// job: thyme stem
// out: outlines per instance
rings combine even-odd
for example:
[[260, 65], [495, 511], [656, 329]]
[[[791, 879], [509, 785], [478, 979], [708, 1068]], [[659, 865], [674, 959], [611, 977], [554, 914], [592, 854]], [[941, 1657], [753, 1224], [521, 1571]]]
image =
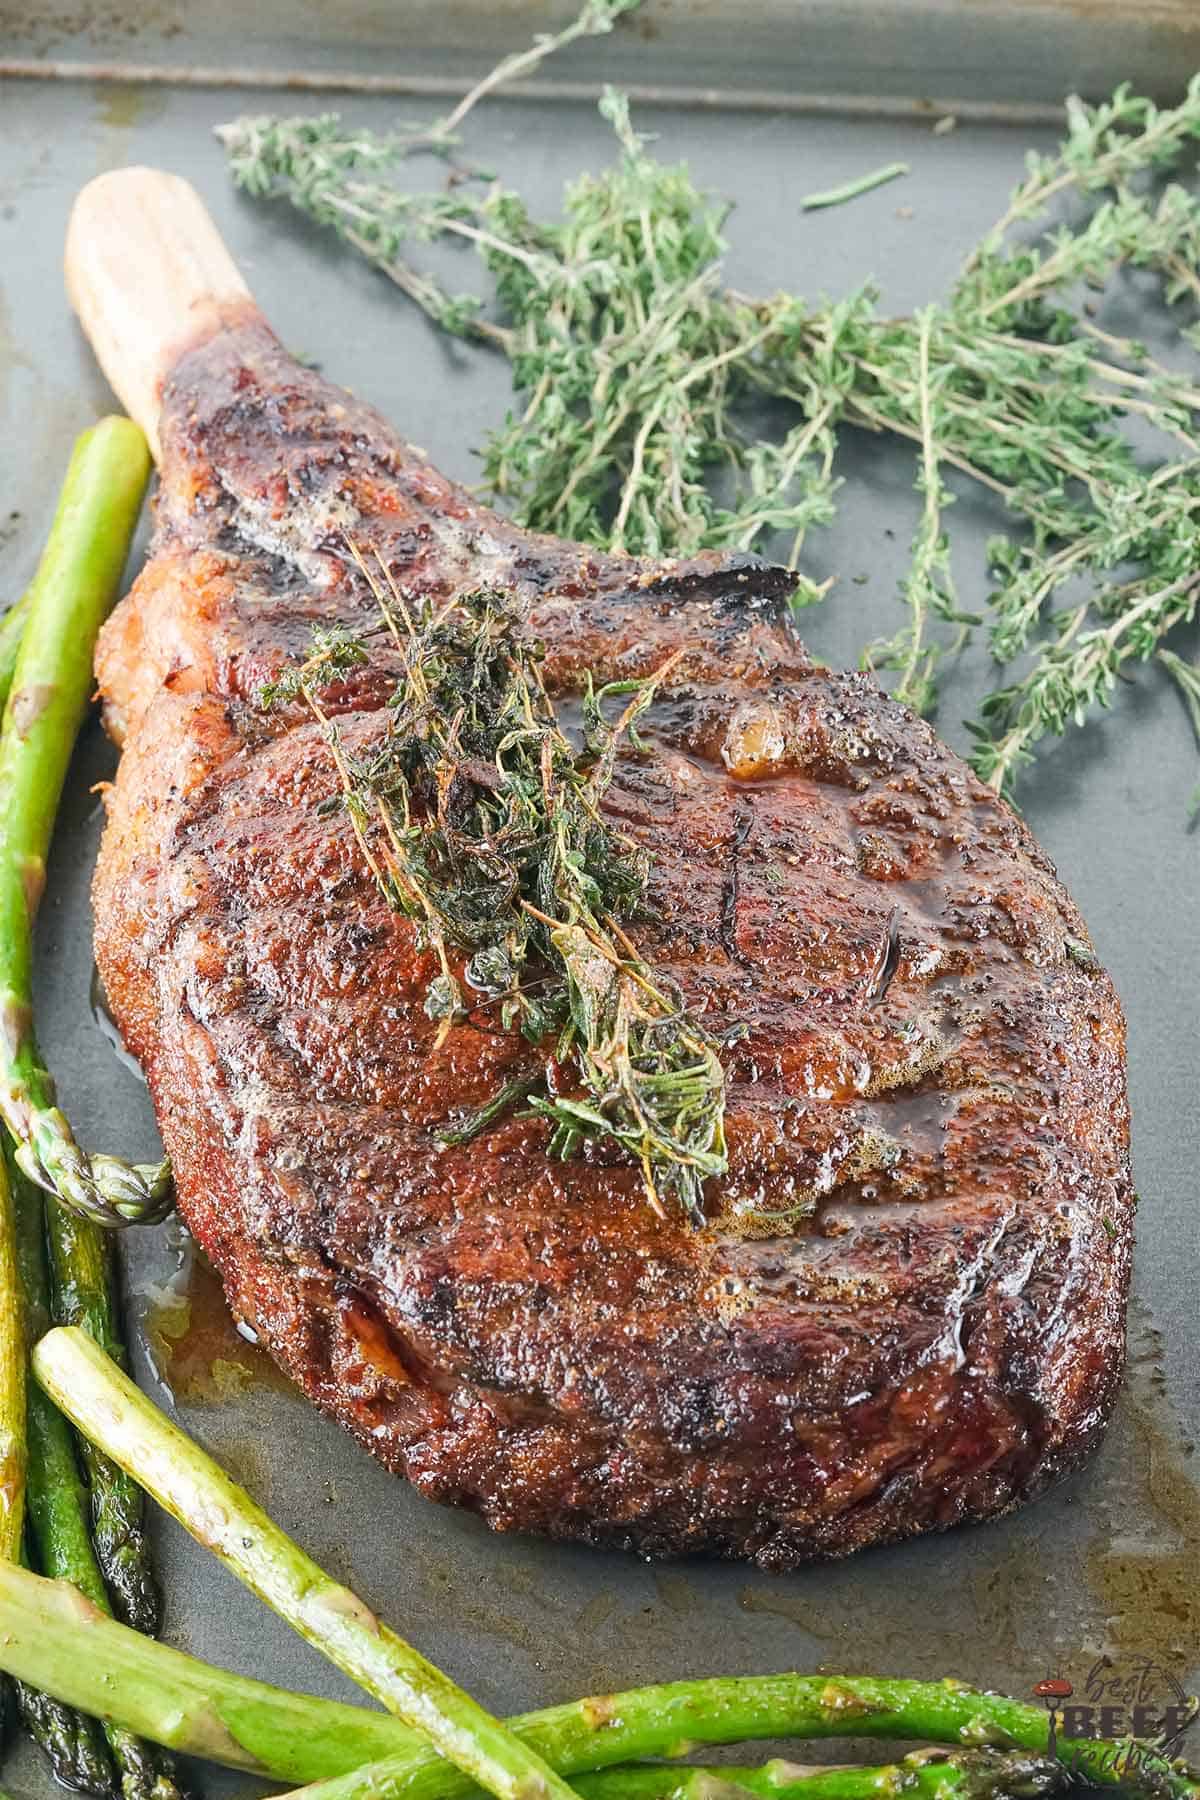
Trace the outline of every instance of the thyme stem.
[[811, 194], [803, 198], [800, 203], [802, 211], [818, 210], [841, 204], [858, 197], [910, 172], [909, 164], [902, 162], [893, 162], [825, 191]]

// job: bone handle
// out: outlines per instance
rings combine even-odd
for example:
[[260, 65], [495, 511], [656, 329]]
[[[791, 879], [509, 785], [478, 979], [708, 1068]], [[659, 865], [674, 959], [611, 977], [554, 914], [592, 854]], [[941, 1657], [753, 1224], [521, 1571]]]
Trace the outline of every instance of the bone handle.
[[182, 348], [216, 330], [230, 313], [243, 317], [253, 298], [193, 186], [179, 177], [149, 168], [130, 167], [102, 175], [86, 185], [76, 200], [68, 226], [65, 257], [67, 292], [108, 380], [131, 417], [142, 427], [157, 461], [159, 454], [158, 430], [163, 380]]

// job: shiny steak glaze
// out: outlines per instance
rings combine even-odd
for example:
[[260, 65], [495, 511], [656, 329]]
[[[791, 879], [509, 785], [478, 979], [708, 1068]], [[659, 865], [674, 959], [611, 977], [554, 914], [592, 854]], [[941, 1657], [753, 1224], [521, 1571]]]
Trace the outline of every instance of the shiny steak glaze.
[[[665, 1553], [705, 1549], [776, 1567], [1003, 1511], [1079, 1463], [1103, 1429], [1121, 1367], [1131, 1234], [1122, 1012], [1077, 911], [1027, 830], [935, 736], [866, 677], [815, 668], [787, 626], [787, 575], [742, 557], [647, 565], [520, 532], [443, 480], [372, 411], [291, 360], [248, 309], [178, 361], [164, 397], [163, 480], [153, 557], [105, 632], [97, 664], [109, 723], [125, 744], [96, 879], [97, 955], [113, 1011], [148, 1075], [186, 1220], [220, 1270], [230, 1303], [307, 1393], [427, 1495], [476, 1507], [491, 1524]], [[716, 1029], [746, 1028], [728, 1049], [730, 1174], [710, 1192], [708, 1230], [652, 1216], [633, 1170], [601, 1145], [566, 1166], [546, 1159], [544, 1125], [510, 1119], [467, 1147], [439, 1149], [437, 1129], [539, 1059], [485, 1014], [453, 1030], [440, 1051], [421, 1005], [430, 962], [379, 898], [343, 817], [317, 810], [337, 784], [327, 746], [304, 711], [264, 714], [257, 691], [322, 620], [370, 621], [374, 606], [343, 552], [346, 530], [414, 591], [441, 595], [481, 582], [512, 584], [548, 647], [548, 681], [568, 718], [584, 670], [603, 680], [651, 671], [682, 644], [689, 654], [643, 726], [652, 754], [624, 753], [607, 807], [652, 853], [654, 918], [637, 935]], [[329, 696], [351, 742], [376, 731], [389, 679], [381, 667]]]

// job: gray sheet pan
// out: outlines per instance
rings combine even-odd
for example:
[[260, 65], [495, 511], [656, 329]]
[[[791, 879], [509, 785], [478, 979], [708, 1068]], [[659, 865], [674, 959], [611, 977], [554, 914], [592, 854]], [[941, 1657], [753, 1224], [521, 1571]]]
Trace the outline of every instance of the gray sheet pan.
[[[638, 11], [603, 41], [578, 44], [535, 76], [537, 86], [552, 90], [605, 80], [654, 88], [689, 104], [719, 104], [733, 93], [744, 103], [808, 107], [826, 105], [830, 98], [912, 111], [935, 101], [1030, 111], [1055, 106], [1067, 88], [1100, 95], [1123, 80], [1165, 98], [1200, 61], [1200, 14], [1193, 0], [644, 0]], [[371, 0], [337, 0], [334, 6], [296, 5], [294, 0], [105, 0], [0, 0], [0, 56], [52, 65], [60, 59], [162, 71], [192, 80], [200, 67], [228, 68], [231, 43], [240, 69], [324, 84], [341, 77], [418, 88], [472, 75], [536, 31], [556, 28], [574, 16], [575, 0], [407, 0], [393, 7]]]
[[[1199, 771], [1182, 706], [1152, 669], [1095, 725], [1043, 756], [1023, 795], [1030, 817], [1083, 907], [1128, 1008], [1141, 1209], [1129, 1380], [1108, 1442], [1089, 1469], [1010, 1520], [777, 1578], [704, 1561], [669, 1567], [490, 1535], [469, 1516], [429, 1507], [294, 1397], [245, 1368], [223, 1400], [200, 1396], [186, 1370], [149, 1355], [145, 1328], [180, 1256], [173, 1227], [128, 1234], [130, 1323], [139, 1378], [164, 1400], [173, 1379], [184, 1424], [240, 1474], [287, 1528], [493, 1707], [512, 1709], [649, 1679], [794, 1666], [956, 1675], [1019, 1692], [1052, 1672], [1080, 1682], [1105, 1650], [1125, 1669], [1143, 1655], [1194, 1679], [1200, 1671], [1200, 1506], [1191, 1457], [1200, 1404], [1196, 1302], [1198, 1126], [1197, 885], [1200, 835], [1187, 833], [1183, 799]], [[184, 172], [200, 186], [261, 301], [289, 343], [382, 407], [454, 477], [474, 477], [473, 449], [507, 402], [507, 371], [488, 355], [446, 344], [385, 283], [289, 216], [234, 196], [209, 128], [257, 95], [14, 81], [0, 84], [0, 586], [14, 594], [31, 571], [72, 437], [109, 402], [61, 294], [63, 224], [75, 190], [99, 170], [138, 160]], [[1000, 206], [1028, 143], [1050, 135], [973, 124], [936, 138], [925, 124], [716, 112], [643, 111], [637, 122], [739, 204], [730, 224], [730, 274], [745, 290], [783, 285], [836, 295], [871, 273], [898, 309], [935, 295]], [[88, 1137], [149, 1155], [155, 1135], [146, 1095], [89, 1012], [90, 949], [87, 887], [99, 826], [92, 784], [112, 771], [113, 755], [93, 727], [80, 749], [58, 834], [39, 947], [44, 1037], [68, 1107]], [[851, 454], [837, 527], [812, 539], [811, 569], [839, 573], [837, 592], [806, 623], [813, 649], [833, 661], [853, 661], [862, 642], [896, 624], [898, 581], [916, 514], [912, 464], [902, 452], [866, 441]], [[328, 1693], [345, 1691], [342, 1681], [171, 1525], [159, 1525], [170, 1640], [221, 1662]], [[478, 116], [474, 148], [549, 208], [566, 178], [610, 155], [608, 134], [590, 108], [497, 102]], [[842, 209], [801, 217], [798, 196], [896, 157], [911, 162], [912, 176]], [[999, 520], [965, 497], [954, 513], [959, 577], [968, 602], [983, 594], [982, 542]], [[196, 1303], [191, 1363], [246, 1362], [206, 1304]], [[941, 729], [959, 747], [985, 670], [971, 663], [947, 690]], [[1172, 354], [1174, 332], [1131, 282], [1112, 313]], [[372, 124], [431, 112], [431, 106], [356, 98], [348, 110]], [[35, 1759], [20, 1754], [5, 1783], [31, 1800], [49, 1790]]]

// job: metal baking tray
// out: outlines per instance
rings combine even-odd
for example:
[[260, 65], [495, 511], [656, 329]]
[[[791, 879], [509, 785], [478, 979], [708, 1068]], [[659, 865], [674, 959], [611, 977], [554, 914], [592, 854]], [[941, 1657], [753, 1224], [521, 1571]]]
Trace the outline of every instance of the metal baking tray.
[[[721, 107], [732, 99], [770, 109], [885, 106], [904, 113], [952, 100], [978, 113], [1047, 114], [1069, 89], [1101, 94], [1123, 80], [1163, 98], [1180, 84], [1180, 72], [1200, 66], [1200, 16], [1194, 0], [644, 0], [638, 12], [601, 43], [578, 44], [525, 85], [528, 91], [569, 94], [610, 80], [675, 103]], [[337, 0], [334, 6], [299, 6], [287, 0], [116, 0], [0, 0], [0, 44], [6, 57], [47, 73], [83, 65], [181, 84], [212, 77], [308, 86], [355, 85], [393, 91], [436, 91], [476, 73], [536, 31], [557, 28], [575, 15], [575, 0], [409, 0], [395, 9], [371, 0]]]
[[[175, 1223], [122, 1240], [136, 1373], [314, 1554], [493, 1707], [507, 1711], [657, 1678], [790, 1667], [959, 1676], [1020, 1694], [1051, 1673], [1082, 1683], [1106, 1653], [1121, 1672], [1160, 1666], [1193, 1683], [1200, 1672], [1200, 1498], [1192, 1452], [1200, 1415], [1196, 1290], [1200, 1040], [1196, 942], [1200, 833], [1187, 833], [1184, 797], [1196, 778], [1195, 747], [1175, 693], [1149, 668], [1100, 721], [1043, 754], [1022, 793], [1027, 814], [1081, 905], [1128, 1009], [1140, 1216], [1128, 1378], [1108, 1440], [1088, 1469], [1013, 1518], [779, 1577], [703, 1560], [666, 1566], [488, 1533], [472, 1516], [426, 1504], [281, 1384], [237, 1336]], [[897, 309], [939, 294], [976, 237], [1000, 211], [1028, 146], [1048, 147], [1055, 133], [1029, 115], [1073, 82], [1071, 45], [1093, 89], [1127, 76], [1164, 90], [1200, 57], [1179, 51], [1196, 29], [1195, 5], [919, 3], [871, 6], [872, 33], [856, 0], [801, 9], [773, 0], [754, 8], [733, 55], [730, 6], [653, 0], [640, 27], [584, 49], [545, 82], [558, 99], [496, 99], [475, 115], [473, 148], [549, 210], [569, 177], [610, 157], [610, 135], [587, 100], [564, 98], [559, 75], [587, 88], [624, 70], [665, 99], [639, 104], [636, 123], [734, 201], [729, 270], [739, 288], [839, 294], [871, 274]], [[196, 8], [153, 0], [86, 19], [26, 6], [11, 20], [0, 3], [0, 63], [123, 63], [125, 78], [0, 79], [0, 588], [14, 596], [32, 571], [73, 436], [112, 402], [62, 298], [63, 226], [75, 191], [96, 172], [136, 160], [180, 171], [198, 185], [266, 311], [287, 342], [383, 409], [453, 477], [475, 478], [474, 448], [507, 404], [509, 375], [498, 359], [439, 338], [389, 285], [293, 216], [235, 196], [210, 128], [238, 111], [333, 105], [326, 96], [278, 92], [289, 75], [352, 88], [355, 70], [394, 70], [398, 92], [418, 73], [440, 92], [462, 84], [468, 18], [480, 25], [474, 71], [552, 8], [405, 7], [403, 20], [363, 0], [304, 9]], [[42, 1036], [67, 1106], [85, 1135], [148, 1157], [156, 1134], [146, 1093], [93, 1008], [88, 887], [100, 823], [94, 785], [112, 774], [114, 754], [93, 724], [80, 747], [57, 835], [38, 947]], [[815, 653], [841, 663], [898, 620], [897, 588], [918, 506], [905, 453], [865, 439], [850, 455], [837, 526], [812, 538], [811, 572], [840, 574], [837, 590], [805, 623]], [[322, 1693], [346, 1693], [341, 1679], [167, 1521], [157, 1520], [170, 1641], [208, 1658]], [[910, 177], [837, 210], [802, 216], [799, 197], [896, 158], [911, 164]], [[985, 537], [1002, 521], [965, 495], [954, 515], [963, 596], [983, 598]], [[373, 125], [435, 114], [432, 95], [347, 92], [335, 104]], [[939, 727], [958, 748], [988, 670], [969, 661], [948, 689]], [[1161, 346], [1173, 330], [1133, 283], [1114, 303], [1124, 327]], [[206, 68], [235, 59], [275, 83], [263, 92], [204, 82]], [[7, 1786], [31, 1800], [51, 1791], [35, 1756], [18, 1754]], [[956, 130], [935, 135], [923, 100], [936, 92], [962, 104]], [[762, 96], [786, 86], [811, 40], [809, 75], [776, 105]], [[772, 69], [765, 48], [777, 23], [787, 40]]]

